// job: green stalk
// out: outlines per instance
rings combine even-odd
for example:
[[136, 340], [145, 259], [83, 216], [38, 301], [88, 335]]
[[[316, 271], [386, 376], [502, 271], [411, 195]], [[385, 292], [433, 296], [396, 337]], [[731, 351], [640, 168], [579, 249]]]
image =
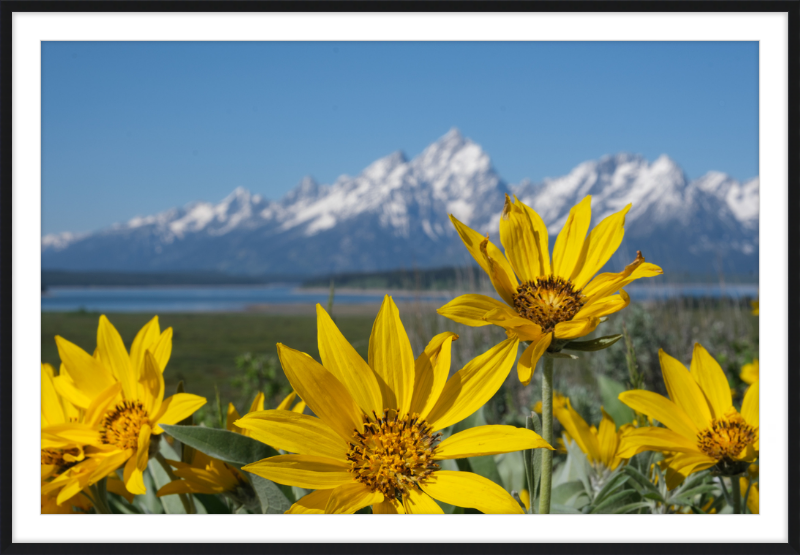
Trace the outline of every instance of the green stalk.
[[[542, 391], [542, 437], [549, 444], [553, 446], [553, 359], [545, 354], [543, 366]], [[548, 449], [542, 449], [540, 493], [539, 500], [539, 514], [550, 514], [551, 487], [552, 483], [552, 473], [553, 451]]]
[[96, 513], [101, 514], [113, 514], [108, 504], [106, 482], [106, 478], [103, 479], [90, 486], [91, 497]]
[[741, 514], [741, 496], [740, 487], [737, 481], [738, 477], [731, 477], [731, 491], [733, 499], [733, 510], [734, 514]]

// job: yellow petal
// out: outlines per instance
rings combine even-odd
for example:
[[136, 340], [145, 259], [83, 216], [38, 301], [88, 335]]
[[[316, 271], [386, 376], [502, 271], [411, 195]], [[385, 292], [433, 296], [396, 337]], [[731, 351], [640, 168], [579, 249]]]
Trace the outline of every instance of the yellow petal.
[[717, 461], [702, 453], [691, 454], [681, 453], [677, 453], [670, 458], [670, 463], [666, 474], [667, 487], [671, 490], [680, 485], [689, 474], [705, 470], [715, 465]]
[[[476, 294], [468, 294], [459, 296], [437, 310], [437, 313], [456, 322], [464, 324], [473, 327], [479, 327], [492, 324], [485, 320], [484, 316], [488, 313], [494, 310], [511, 310], [508, 305], [500, 301], [484, 295]], [[517, 314], [512, 311], [512, 316]]]
[[325, 509], [325, 514], [352, 514], [364, 507], [378, 503], [384, 502], [384, 495], [380, 492], [372, 492], [370, 488], [364, 484], [357, 482], [350, 482], [339, 486], [332, 490]]
[[685, 411], [672, 401], [654, 392], [642, 390], [631, 390], [620, 394], [618, 399], [635, 411], [640, 412], [662, 423], [668, 428], [690, 440], [696, 439], [699, 429]]
[[100, 443], [100, 436], [97, 428], [83, 423], [74, 422], [44, 427], [41, 430], [41, 438], [42, 448], [57, 448], [66, 447], [70, 445], [88, 445]]
[[304, 401], [300, 400], [291, 410], [296, 413], [303, 414], [305, 410], [306, 404]]
[[751, 385], [745, 393], [742, 405], [741, 415], [750, 426], [757, 428], [759, 425], [759, 382], [757, 381], [752, 385]]
[[234, 423], [241, 418], [238, 412], [233, 403], [229, 403], [227, 410], [226, 423], [226, 429], [232, 432], [241, 434], [242, 432], [241, 428]]
[[530, 207], [520, 201], [515, 197], [515, 205], [523, 209], [531, 223], [537, 243], [537, 249], [541, 255], [540, 262], [542, 274], [540, 275], [546, 276], [551, 274], [551, 268], [549, 250], [549, 238], [548, 231], [541, 217]]
[[334, 489], [321, 489], [308, 494], [301, 498], [286, 511], [286, 514], [325, 514], [325, 508], [333, 490]]
[[750, 487], [749, 495], [747, 492], [749, 482], [747, 478], [743, 477], [739, 478], [740, 493], [742, 500], [747, 494], [747, 507], [751, 514], [759, 514], [759, 503], [758, 486], [757, 482]]
[[123, 481], [118, 478], [114, 473], [108, 476], [106, 487], [107, 487], [107, 491], [121, 496], [125, 498], [129, 503], [133, 503], [134, 495], [128, 492]]
[[654, 277], [663, 273], [660, 267], [646, 262], [640, 251], [637, 251], [637, 256], [634, 261], [630, 264], [620, 273], [605, 273], [597, 275], [594, 279], [583, 288], [583, 293], [586, 297], [584, 308], [606, 297], [615, 293], [632, 281], [645, 277]]
[[139, 369], [131, 367], [131, 361], [120, 335], [105, 315], [101, 315], [97, 333], [97, 353], [102, 364], [110, 369], [115, 378], [122, 384], [123, 394], [127, 400], [138, 399], [137, 392], [137, 386], [139, 379]]
[[[276, 409], [279, 410], [290, 410], [291, 404], [296, 397], [296, 392], [293, 391], [283, 399]], [[249, 411], [252, 412], [254, 411]]]
[[597, 436], [591, 429], [584, 419], [572, 408], [571, 403], [567, 402], [563, 407], [554, 406], [553, 414], [562, 426], [573, 439], [591, 462], [595, 462], [600, 460], [600, 448]]
[[[544, 260], [548, 258], [548, 253], [542, 253], [539, 249], [541, 239], [526, 211], [520, 206], [512, 202], [510, 197], [506, 194], [504, 207], [499, 225], [500, 237], [508, 259], [516, 274], [524, 282], [531, 281], [545, 274], [544, 270], [545, 266]], [[545, 231], [545, 244], [547, 241], [547, 236]]]
[[159, 323], [158, 316], [154, 316], [137, 334], [131, 346], [130, 359], [131, 363], [134, 368], [142, 368], [144, 361], [144, 354], [147, 349], [153, 352], [160, 338], [161, 334]]
[[316, 307], [317, 319], [318, 347], [323, 366], [331, 373], [345, 386], [358, 406], [368, 415], [374, 410], [379, 413], [385, 408], [382, 403], [381, 390], [374, 372], [345, 338], [325, 310], [318, 303]]
[[581, 269], [575, 267], [579, 261], [586, 235], [590, 226], [591, 214], [591, 196], [587, 195], [581, 202], [572, 208], [566, 221], [556, 240], [553, 255], [553, 274], [568, 280]]
[[625, 216], [631, 207], [629, 203], [624, 209], [607, 217], [594, 228], [584, 242], [582, 253], [575, 266], [578, 271], [573, 273], [572, 281], [578, 288], [582, 288], [605, 264], [609, 260], [621, 243], [624, 235], [624, 228]]
[[328, 458], [306, 455], [280, 455], [265, 459], [243, 466], [242, 469], [267, 479], [281, 484], [311, 489], [330, 489], [353, 481], [353, 476], [349, 471], [349, 464]]
[[170, 327], [165, 330], [162, 333], [153, 351], [153, 354], [162, 372], [166, 369], [168, 363], [172, 352], [172, 343], [173, 329]]
[[707, 398], [714, 418], [721, 418], [732, 408], [732, 401], [729, 383], [723, 370], [714, 358], [699, 343], [695, 343], [690, 369], [691, 374]]
[[162, 372], [163, 372], [153, 354], [147, 349], [144, 355], [144, 362], [140, 379], [143, 394], [141, 397], [148, 414], [158, 414], [163, 401], [165, 386]]
[[612, 417], [601, 407], [602, 416], [597, 435], [600, 459], [606, 467], [611, 468], [616, 453], [618, 442], [618, 436], [616, 432], [616, 426]]
[[627, 307], [630, 303], [630, 297], [624, 290], [620, 290], [618, 295], [614, 295], [603, 298], [589, 305], [584, 307], [575, 315], [574, 320], [578, 320], [586, 318], [599, 318], [619, 311]]
[[151, 428], [148, 424], [143, 424], [139, 432], [136, 459], [137, 463], [137, 467], [140, 471], [144, 471], [147, 466], [149, 458], [149, 450], [151, 434]]
[[406, 514], [444, 514], [444, 512], [438, 504], [427, 494], [417, 488], [411, 487], [403, 500], [403, 509]]
[[164, 430], [160, 428], [160, 424], [164, 424], [171, 425], [176, 424], [194, 413], [201, 407], [206, 404], [206, 399], [197, 395], [185, 393], [177, 393], [163, 401], [159, 410], [155, 417], [150, 421], [156, 424], [153, 428], [153, 434], [161, 434]]
[[278, 344], [278, 352], [282, 367], [292, 387], [318, 417], [341, 436], [346, 441], [350, 440], [355, 429], [363, 430], [363, 414], [345, 387], [327, 370], [308, 355]]
[[397, 408], [402, 415], [408, 412], [413, 394], [415, 370], [413, 352], [407, 335], [399, 316], [399, 312], [392, 298], [386, 295], [372, 329], [369, 344], [369, 365], [378, 376], [384, 408]]
[[[495, 262], [506, 275], [510, 275], [509, 278], [515, 289], [518, 284], [510, 264], [500, 250], [495, 245], [487, 241], [485, 248], [486, 256], [482, 251], [481, 245], [485, 239], [483, 235], [471, 229], [457, 220], [454, 216], [450, 215], [450, 219], [462, 240], [470, 253], [476, 261], [487, 274], [492, 278], [492, 271], [486, 255]], [[498, 286], [493, 279], [493, 284], [498, 293], [502, 298], [506, 299], [509, 293], [506, 289], [502, 287], [498, 290]]]
[[755, 359], [752, 363], [749, 363], [742, 366], [741, 372], [739, 376], [742, 381], [747, 384], [752, 384], [759, 379], [759, 360]]
[[127, 462], [124, 469], [123, 478], [127, 490], [134, 495], [142, 495], [146, 493], [146, 488], [143, 479], [143, 472], [137, 466], [137, 460], [136, 456], [132, 456]]
[[456, 459], [497, 454], [539, 448], [554, 450], [543, 438], [531, 430], [507, 425], [485, 425], [468, 429], [452, 435], [446, 439], [436, 448], [435, 459]]
[[98, 426], [104, 417], [109, 407], [117, 398], [121, 390], [121, 384], [115, 382], [94, 399], [87, 408], [84, 415], [84, 423], [90, 426], [94, 427]]
[[293, 453], [331, 458], [342, 461], [347, 461], [347, 443], [333, 430], [318, 418], [285, 410], [267, 410], [248, 414], [237, 421], [236, 425], [245, 430], [249, 430], [251, 437], [275, 448]]
[[[109, 369], [79, 347], [57, 335], [56, 342], [61, 360], [76, 388], [85, 396], [86, 404], [80, 406], [85, 409], [91, 399], [112, 385], [115, 380]], [[71, 397], [70, 400], [74, 402], [82, 402], [80, 398]], [[55, 387], [60, 391], [58, 382]]]
[[567, 340], [576, 339], [587, 335], [596, 329], [600, 322], [599, 318], [593, 317], [578, 320], [577, 317], [572, 320], [558, 323], [555, 327], [554, 334], [557, 339], [562, 339]]
[[427, 480], [420, 484], [423, 491], [435, 499], [445, 503], [457, 506], [476, 509], [486, 514], [525, 514], [518, 502], [500, 486], [488, 479], [470, 472], [440, 470], [433, 473]]
[[507, 262], [503, 256], [499, 259], [494, 257], [490, 254], [489, 247], [491, 244], [487, 236], [480, 244], [480, 250], [486, 262], [488, 275], [493, 285], [500, 296], [505, 302], [512, 306], [514, 301], [514, 296], [517, 286], [517, 281], [516, 277], [512, 271], [507, 271], [505, 266]]
[[536, 365], [541, 357], [547, 349], [551, 343], [553, 334], [549, 333], [543, 335], [537, 340], [531, 341], [521, 356], [517, 366], [518, 374], [519, 379], [523, 385], [528, 385], [532, 378]]
[[694, 454], [700, 453], [696, 443], [669, 429], [654, 427], [633, 429], [621, 437], [618, 452], [618, 456], [622, 458], [629, 458], [643, 451], [676, 452]]
[[678, 361], [665, 353], [663, 349], [659, 349], [659, 358], [666, 388], [670, 398], [685, 411], [697, 428], [701, 430], [710, 426], [712, 418], [710, 407], [699, 385], [683, 365]]
[[538, 341], [542, 335], [542, 331], [540, 326], [527, 319], [523, 318], [513, 311], [507, 306], [502, 309], [496, 309], [489, 312], [483, 318], [490, 323], [506, 329], [507, 335], [517, 337], [522, 341]]
[[435, 336], [428, 344], [423, 352], [415, 361], [415, 375], [414, 390], [410, 408], [410, 412], [419, 414], [421, 419], [425, 419], [439, 397], [448, 377], [451, 363], [451, 349], [452, 343], [459, 336], [451, 332], [444, 332]]
[[389, 499], [385, 498], [383, 502], [375, 504], [372, 507], [373, 514], [405, 514], [405, 511], [402, 505], [393, 499]]
[[252, 403], [248, 412], [250, 413], [264, 410], [265, 397], [263, 392], [259, 392], [255, 397]]
[[510, 338], [497, 345], [485, 353], [473, 359], [447, 381], [440, 397], [428, 417], [428, 421], [432, 426], [434, 431], [445, 428], [462, 420], [476, 411], [494, 395], [506, 379], [515, 361], [518, 349], [518, 339]]
[[60, 398], [56, 390], [54, 382], [53, 368], [48, 364], [41, 364], [41, 403], [42, 425], [53, 425], [65, 423], [67, 421]]

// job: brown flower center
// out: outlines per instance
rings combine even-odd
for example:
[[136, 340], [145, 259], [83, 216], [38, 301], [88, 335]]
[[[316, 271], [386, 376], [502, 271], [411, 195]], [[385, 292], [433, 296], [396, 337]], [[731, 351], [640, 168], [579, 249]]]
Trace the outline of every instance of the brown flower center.
[[122, 401], [113, 410], [107, 413], [101, 431], [101, 439], [103, 443], [117, 446], [121, 449], [137, 449], [139, 433], [142, 426], [149, 423], [148, 415], [142, 403], [138, 401]]
[[416, 414], [405, 415], [400, 417], [397, 410], [385, 409], [383, 418], [379, 418], [373, 411], [374, 420], [365, 417], [364, 432], [355, 431], [347, 457], [351, 464], [350, 472], [354, 474], [356, 480], [367, 485], [374, 491], [381, 491], [386, 498], [400, 499], [407, 493], [408, 489], [423, 481], [439, 467], [434, 461], [435, 450], [442, 433], [432, 434], [432, 427]]
[[546, 278], [540, 278], [520, 284], [514, 295], [514, 306], [518, 313], [523, 317], [539, 325], [544, 333], [552, 332], [557, 323], [571, 320], [582, 307], [585, 301], [585, 297], [580, 290], [575, 290], [572, 282], [552, 275]]
[[752, 445], [756, 441], [758, 434], [757, 430], [747, 424], [739, 414], [733, 414], [727, 417], [713, 420], [712, 426], [698, 433], [698, 447], [702, 452], [719, 461], [724, 459], [732, 460], [742, 452], [748, 445]]

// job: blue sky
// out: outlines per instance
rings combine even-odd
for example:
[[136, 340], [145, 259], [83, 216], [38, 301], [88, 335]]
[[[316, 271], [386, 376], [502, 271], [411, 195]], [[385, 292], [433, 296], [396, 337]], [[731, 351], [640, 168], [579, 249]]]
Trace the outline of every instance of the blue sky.
[[499, 174], [510, 183], [564, 174], [583, 161], [622, 151], [637, 152], [652, 160], [664, 153], [674, 158], [692, 179], [710, 170], [723, 171], [742, 181], [758, 174], [758, 46], [756, 42], [452, 43], [297, 42], [253, 43], [44, 42], [42, 46], [42, 233], [92, 230], [139, 215], [148, 215], [195, 200], [219, 201], [238, 185], [277, 200], [307, 174], [327, 184], [343, 173], [355, 175], [377, 158], [401, 149], [411, 158], [454, 126], [488, 151]]

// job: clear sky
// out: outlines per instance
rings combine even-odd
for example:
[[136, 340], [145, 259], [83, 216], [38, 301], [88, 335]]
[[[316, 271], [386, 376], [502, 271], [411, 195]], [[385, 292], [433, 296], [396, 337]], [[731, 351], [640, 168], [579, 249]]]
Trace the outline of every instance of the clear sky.
[[563, 175], [583, 161], [622, 151], [637, 152], [652, 160], [664, 153], [675, 159], [692, 179], [714, 169], [744, 180], [758, 175], [758, 46], [756, 42], [574, 42], [506, 43], [244, 42], [47, 42], [42, 45], [42, 232], [88, 231], [197, 200], [219, 201], [238, 185], [276, 200], [306, 175], [328, 184], [342, 174], [356, 175], [373, 160], [401, 149], [411, 158], [454, 126], [488, 151], [499, 174], [509, 183]]

